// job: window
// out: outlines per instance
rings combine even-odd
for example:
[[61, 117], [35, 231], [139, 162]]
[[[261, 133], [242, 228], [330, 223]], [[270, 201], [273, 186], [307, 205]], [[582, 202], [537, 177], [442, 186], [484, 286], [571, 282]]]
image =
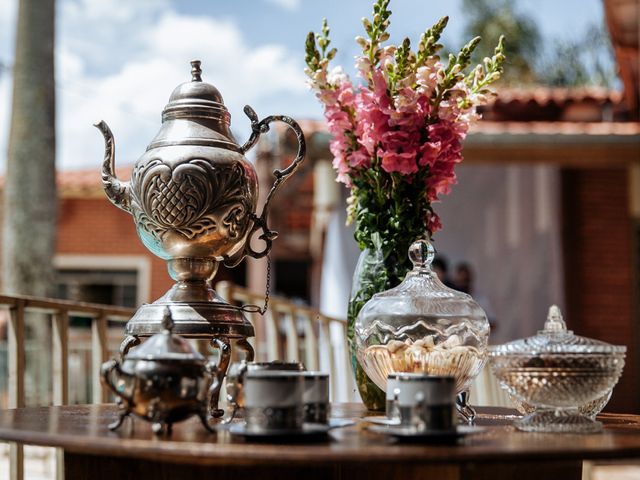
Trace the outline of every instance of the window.
[[57, 296], [68, 300], [131, 307], [136, 307], [138, 275], [137, 270], [105, 270], [66, 269], [57, 271], [56, 281], [57, 287]]

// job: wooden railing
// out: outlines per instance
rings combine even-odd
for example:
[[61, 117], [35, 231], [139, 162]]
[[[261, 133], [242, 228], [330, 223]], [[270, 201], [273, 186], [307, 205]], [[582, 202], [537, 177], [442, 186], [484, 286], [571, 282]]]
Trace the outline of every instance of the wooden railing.
[[[8, 381], [8, 408], [19, 408], [25, 406], [26, 339], [25, 328], [27, 315], [38, 315], [37, 320], [51, 324], [51, 359], [52, 391], [51, 402], [55, 405], [69, 404], [70, 317], [90, 318], [91, 330], [74, 328], [74, 343], [71, 347], [75, 356], [90, 354], [89, 362], [91, 375], [91, 402], [104, 403], [107, 399], [107, 391], [101, 387], [98, 373], [101, 365], [117, 348], [123, 337], [122, 327], [108, 328], [109, 322], [116, 322], [123, 325], [134, 313], [133, 309], [119, 307], [22, 296], [0, 295], [0, 315], [7, 319]], [[256, 360], [264, 361], [281, 360], [303, 362], [308, 370], [321, 370], [330, 373], [332, 401], [351, 401], [354, 389], [346, 340], [346, 321], [321, 314], [316, 310], [280, 297], [271, 297], [267, 314], [247, 313], [256, 330], [256, 338], [249, 339], [256, 351]], [[475, 404], [498, 405], [511, 405], [487, 370], [482, 373], [474, 384]], [[262, 295], [254, 294], [246, 289], [227, 282], [219, 282], [216, 286], [218, 293], [230, 303], [239, 305], [254, 304], [260, 305], [264, 300]], [[24, 451], [22, 445], [10, 444], [9, 461], [10, 480], [24, 480]], [[63, 480], [62, 457], [57, 453], [56, 479]]]
[[[125, 323], [134, 313], [133, 309], [119, 307], [31, 297], [0, 295], [0, 316], [4, 314], [7, 321], [8, 385], [8, 408], [25, 407], [26, 337], [25, 332], [26, 318], [30, 315], [38, 315], [37, 322], [45, 322], [51, 326], [51, 371], [53, 388], [51, 402], [55, 405], [68, 405], [69, 399], [70, 316], [90, 319], [91, 326], [90, 333], [85, 329], [81, 335], [83, 345], [72, 345], [73, 351], [90, 349], [91, 401], [98, 404], [107, 401], [106, 390], [101, 387], [98, 373], [101, 365], [117, 347], [117, 341], [123, 338], [121, 327], [108, 329], [109, 322]], [[309, 370], [322, 370], [330, 373], [332, 400], [349, 400], [353, 391], [346, 340], [346, 321], [324, 315], [316, 310], [280, 297], [271, 297], [269, 309], [264, 316], [254, 313], [247, 314], [256, 329], [256, 337], [250, 340], [256, 350], [256, 358], [265, 361], [280, 359], [290, 361], [302, 361]], [[264, 300], [262, 296], [254, 294], [243, 288], [226, 282], [220, 282], [216, 287], [221, 296], [235, 304], [260, 304]], [[24, 446], [10, 443], [9, 454], [9, 480], [24, 480]], [[56, 479], [63, 480], [63, 464], [61, 453], [57, 453], [56, 468]], [[110, 337], [116, 336], [109, 341], [109, 329], [114, 333]]]
[[[108, 322], [126, 322], [135, 311], [127, 308], [21, 296], [0, 295], [0, 310], [8, 313], [7, 324], [8, 366], [8, 408], [19, 408], [25, 406], [25, 327], [27, 315], [35, 314], [51, 324], [52, 341], [51, 356], [53, 393], [51, 402], [55, 405], [63, 405], [69, 402], [69, 319], [73, 316], [91, 319], [91, 345], [92, 399], [93, 403], [102, 403], [107, 400], [106, 393], [101, 387], [98, 373], [101, 365], [109, 357]], [[24, 454], [23, 445], [11, 443], [9, 453], [9, 480], [24, 480]], [[57, 458], [57, 479], [63, 479], [62, 458]]]
[[[264, 316], [257, 313], [247, 314], [256, 331], [256, 337], [250, 340], [256, 351], [256, 359], [262, 361], [282, 360], [302, 362], [308, 370], [321, 370], [330, 373], [332, 402], [352, 400], [353, 384], [346, 340], [346, 320], [323, 315], [319, 311], [307, 306], [297, 304], [288, 299], [271, 296], [268, 309]], [[263, 295], [255, 294], [246, 289], [227, 282], [219, 282], [216, 286], [216, 290], [224, 299], [233, 304], [242, 305], [252, 304], [261, 305], [264, 301]]]

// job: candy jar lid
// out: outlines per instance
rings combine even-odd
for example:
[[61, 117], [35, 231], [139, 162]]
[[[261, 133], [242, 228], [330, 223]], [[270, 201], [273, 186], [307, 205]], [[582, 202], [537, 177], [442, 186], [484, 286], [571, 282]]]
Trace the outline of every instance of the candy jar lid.
[[165, 307], [162, 323], [163, 331], [154, 335], [126, 356], [126, 360], [147, 360], [151, 361], [168, 360], [185, 362], [204, 363], [205, 359], [203, 355], [196, 351], [192, 345], [180, 335], [173, 334], [172, 331], [174, 324], [169, 307]]
[[622, 353], [626, 352], [626, 346], [617, 346], [598, 340], [576, 335], [571, 330], [567, 330], [560, 308], [553, 304], [549, 309], [547, 318], [543, 329], [533, 336], [517, 340], [495, 347], [491, 348], [492, 355], [535, 355], [543, 353], [550, 354], [599, 354]]
[[[486, 323], [486, 316], [484, 312], [470, 295], [450, 288], [443, 284], [431, 267], [436, 251], [427, 239], [419, 239], [409, 247], [409, 257], [413, 265], [413, 269], [407, 273], [406, 277], [398, 286], [376, 294], [365, 304], [359, 314], [356, 329], [365, 325], [370, 318], [378, 317], [382, 314], [389, 317], [397, 316], [402, 317], [413, 316], [436, 317], [440, 318], [455, 317], [480, 318]], [[488, 323], [486, 327], [488, 334]]]

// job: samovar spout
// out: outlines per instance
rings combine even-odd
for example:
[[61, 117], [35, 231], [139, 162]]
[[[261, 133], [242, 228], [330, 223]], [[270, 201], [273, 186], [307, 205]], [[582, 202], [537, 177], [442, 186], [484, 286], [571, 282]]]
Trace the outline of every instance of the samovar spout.
[[105, 140], [105, 154], [102, 166], [102, 178], [104, 190], [107, 196], [112, 203], [121, 209], [130, 213], [130, 186], [129, 182], [122, 182], [116, 177], [115, 170], [115, 143], [113, 135], [109, 127], [103, 120], [93, 126], [100, 130]]

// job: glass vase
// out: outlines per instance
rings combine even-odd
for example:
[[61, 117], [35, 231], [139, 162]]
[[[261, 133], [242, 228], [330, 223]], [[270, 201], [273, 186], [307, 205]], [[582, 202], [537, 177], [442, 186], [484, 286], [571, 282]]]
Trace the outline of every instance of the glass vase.
[[356, 356], [355, 324], [358, 313], [368, 300], [376, 293], [388, 289], [388, 275], [385, 268], [383, 255], [380, 248], [368, 248], [361, 251], [354, 273], [348, 309], [348, 323], [347, 334], [352, 370], [359, 393], [363, 402], [368, 409], [374, 411], [384, 411], [386, 399], [384, 392], [366, 375]]
[[361, 245], [368, 246], [361, 251], [354, 273], [348, 311], [348, 341], [351, 362], [356, 384], [363, 402], [368, 409], [374, 411], [384, 411], [386, 404], [386, 395], [371, 379], [363, 369], [357, 358], [357, 353], [355, 333], [355, 325], [358, 314], [362, 308], [375, 294], [392, 288], [400, 284], [412, 267], [407, 254], [408, 249], [413, 241], [424, 233], [424, 226], [420, 221], [413, 224], [407, 223], [403, 225], [402, 234], [395, 235], [385, 234], [375, 231], [368, 236], [362, 235], [362, 229], [356, 228], [356, 238]]

